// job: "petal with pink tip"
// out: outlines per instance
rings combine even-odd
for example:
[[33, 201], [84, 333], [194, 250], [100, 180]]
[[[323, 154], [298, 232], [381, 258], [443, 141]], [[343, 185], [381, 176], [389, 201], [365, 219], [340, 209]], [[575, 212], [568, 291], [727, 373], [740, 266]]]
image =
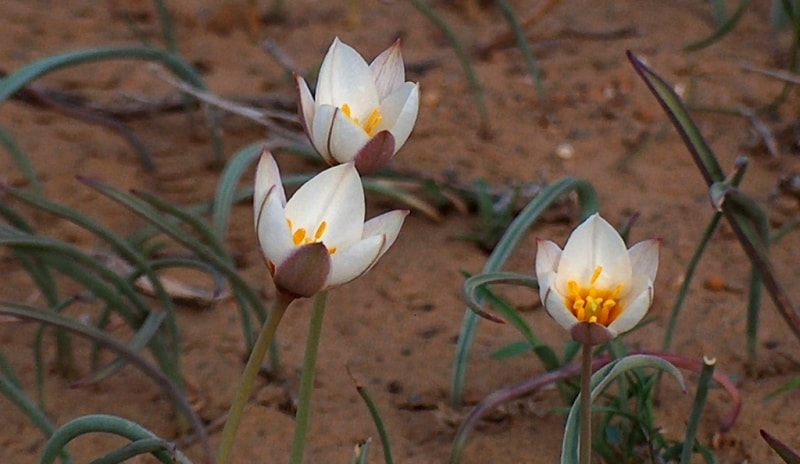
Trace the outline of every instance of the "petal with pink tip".
[[316, 88], [316, 104], [321, 105], [325, 104], [340, 107], [347, 103], [350, 107], [352, 116], [361, 119], [368, 117], [370, 112], [379, 105], [379, 99], [372, 74], [367, 63], [353, 48], [345, 44], [336, 38], [330, 47], [321, 65]]
[[382, 99], [394, 92], [405, 80], [405, 72], [403, 59], [401, 51], [401, 40], [397, 39], [394, 44], [385, 50], [380, 54], [370, 63], [369, 68], [372, 73], [375, 84], [379, 97]]

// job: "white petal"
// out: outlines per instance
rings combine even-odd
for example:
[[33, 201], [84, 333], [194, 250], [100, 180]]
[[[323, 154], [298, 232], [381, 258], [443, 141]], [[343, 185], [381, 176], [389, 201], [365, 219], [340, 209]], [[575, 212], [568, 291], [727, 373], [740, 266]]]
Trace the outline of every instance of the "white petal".
[[631, 276], [631, 267], [628, 251], [621, 237], [613, 227], [598, 214], [594, 214], [581, 224], [573, 231], [566, 244], [562, 253], [557, 273], [556, 286], [562, 293], [566, 293], [568, 281], [575, 280], [582, 286], [589, 286], [593, 273], [598, 266], [602, 266], [603, 270], [596, 283], [597, 288], [612, 288], [622, 284], [623, 292], [630, 288]]
[[537, 251], [535, 263], [535, 268], [542, 304], [545, 304], [547, 293], [555, 281], [556, 271], [562, 251], [554, 242], [547, 240], [537, 240]]
[[337, 252], [331, 255], [331, 271], [329, 275], [328, 287], [334, 287], [352, 281], [365, 273], [376, 263], [379, 258], [385, 242], [385, 235], [376, 235], [367, 238], [356, 243], [349, 248], [337, 250]]
[[635, 327], [643, 318], [646, 314], [652, 303], [653, 293], [653, 284], [651, 280], [642, 292], [637, 294], [631, 294], [629, 298], [624, 298], [620, 303], [624, 308], [622, 313], [608, 327], [614, 336], [628, 331]]
[[268, 192], [256, 216], [256, 229], [258, 242], [262, 250], [263, 255], [277, 267], [286, 259], [295, 248], [291, 236], [291, 232], [288, 226], [284, 209], [279, 197], [277, 186]]
[[305, 228], [308, 234], [313, 235], [322, 222], [326, 220], [327, 226], [321, 240], [329, 249], [333, 247], [348, 247], [361, 239], [365, 213], [365, 203], [363, 189], [358, 173], [351, 162], [326, 169], [301, 186], [289, 200], [286, 206], [286, 217], [292, 220], [294, 229]]
[[282, 207], [286, 202], [285, 193], [282, 184], [279, 170], [274, 158], [270, 151], [263, 149], [257, 166], [254, 187], [253, 203], [254, 209], [254, 218], [258, 218], [268, 192], [275, 187], [274, 194]]
[[362, 237], [366, 238], [377, 235], [384, 235], [385, 239], [379, 257], [383, 255], [393, 244], [398, 236], [404, 222], [405, 217], [409, 214], [409, 210], [395, 210], [383, 214], [371, 219], [364, 224]]
[[301, 111], [302, 122], [307, 133], [311, 136], [311, 130], [312, 130], [315, 113], [315, 102], [313, 97], [305, 80], [298, 75], [295, 77], [298, 90], [300, 111]]
[[353, 160], [358, 152], [370, 139], [370, 138], [362, 127], [355, 123], [341, 111], [337, 111], [334, 116], [331, 129], [328, 140], [328, 144], [327, 148], [330, 156], [340, 163], [348, 162]]
[[381, 112], [384, 118], [376, 130], [389, 129], [395, 138], [395, 152], [399, 151], [410, 135], [417, 119], [419, 106], [419, 88], [418, 84], [409, 82], [402, 85], [397, 91], [392, 94], [385, 100], [381, 102]]
[[343, 43], [336, 38], [327, 52], [320, 69], [316, 90], [316, 102], [318, 106], [324, 104], [340, 107], [347, 103], [351, 109], [351, 115], [364, 121], [379, 104], [379, 98], [373, 77], [368, 65], [362, 57], [351, 47]]
[[575, 316], [569, 311], [565, 305], [565, 298], [553, 287], [549, 287], [544, 291], [543, 303], [548, 314], [561, 326], [568, 331], [576, 324], [579, 322]]
[[394, 92], [405, 80], [405, 73], [404, 64], [400, 47], [400, 38], [395, 43], [380, 54], [370, 63], [369, 67], [373, 77], [379, 97], [382, 99]]
[[638, 243], [629, 249], [629, 253], [633, 275], [631, 285], [631, 292], [637, 294], [641, 292], [648, 284], [652, 285], [656, 277], [659, 259], [660, 240], [656, 239], [652, 239]]
[[315, 115], [312, 124], [309, 128], [311, 135], [312, 143], [318, 152], [329, 165], [339, 164], [331, 155], [329, 151], [329, 140], [335, 114], [341, 111], [339, 108], [329, 105], [321, 105], [316, 108]]

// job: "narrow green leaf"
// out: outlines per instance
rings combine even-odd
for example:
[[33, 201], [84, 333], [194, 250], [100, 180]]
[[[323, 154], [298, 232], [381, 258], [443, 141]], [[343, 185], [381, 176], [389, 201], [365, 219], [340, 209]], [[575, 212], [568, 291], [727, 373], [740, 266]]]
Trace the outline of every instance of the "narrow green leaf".
[[41, 193], [43, 189], [42, 184], [30, 159], [21, 149], [16, 142], [12, 134], [0, 126], [0, 143], [5, 147], [12, 159], [25, 176], [32, 187], [34, 192]]
[[[679, 383], [681, 387], [685, 392], [685, 385], [683, 377], [679, 370], [672, 364], [658, 357], [647, 355], [629, 355], [605, 366], [594, 373], [592, 377], [592, 389], [591, 398], [592, 402], [599, 396], [610, 383], [622, 374], [634, 369], [653, 368], [665, 371], [673, 375]], [[580, 394], [570, 409], [566, 424], [562, 446], [561, 464], [578, 464], [579, 424], [579, 415]]]
[[[99, 414], [85, 416], [69, 421], [57, 430], [46, 444], [42, 454], [41, 464], [53, 464], [58, 453], [67, 446], [69, 442], [76, 438], [89, 433], [102, 433], [111, 434], [134, 441], [146, 440], [147, 446], [152, 446], [152, 439], [158, 439], [165, 443], [154, 434], [140, 425], [120, 417]], [[191, 464], [190, 460], [180, 451], [168, 452], [158, 446], [150, 452], [164, 464]], [[98, 462], [118, 462], [105, 459]]]
[[760, 433], [762, 437], [767, 443], [781, 458], [786, 464], [800, 464], [800, 455], [790, 448], [784, 443], [769, 433], [762, 429]]
[[[188, 418], [191, 424], [202, 439], [209, 461], [211, 461], [211, 452], [207, 440], [206, 430], [201, 420], [180, 390], [163, 371], [159, 369], [138, 352], [130, 350], [128, 346], [102, 331], [88, 325], [60, 315], [33, 307], [11, 302], [0, 302], [0, 314], [11, 316], [63, 328], [79, 336], [96, 342], [126, 359], [154, 381], [162, 390]], [[47, 445], [41, 463], [52, 462], [63, 447], [56, 439], [55, 445], [51, 445], [54, 438]]]
[[[742, 0], [733, 14], [721, 23], [716, 31], [708, 37], [692, 43], [683, 48], [687, 52], [697, 51], [707, 47], [722, 39], [726, 35], [737, 25], [750, 3], [750, 0]], [[717, 20], [724, 19], [724, 4], [721, 0], [714, 0], [714, 5], [722, 5], [714, 9], [723, 13], [715, 15]]]
[[[483, 273], [498, 272], [508, 259], [531, 226], [550, 205], [563, 195], [573, 191], [577, 192], [581, 219], [584, 219], [599, 209], [599, 204], [597, 194], [592, 184], [586, 181], [567, 177], [553, 183], [544, 188], [519, 214], [512, 222], [485, 263]], [[460, 408], [472, 344], [476, 333], [479, 316], [470, 309], [466, 309], [462, 322], [455, 354], [452, 380], [451, 403], [454, 408]], [[475, 298], [478, 304], [482, 303], [482, 298]]]
[[212, 222], [215, 233], [222, 241], [225, 238], [231, 209], [234, 202], [236, 190], [238, 184], [243, 174], [258, 158], [264, 148], [264, 143], [260, 142], [245, 147], [236, 152], [226, 166], [219, 179], [213, 205], [213, 217]]

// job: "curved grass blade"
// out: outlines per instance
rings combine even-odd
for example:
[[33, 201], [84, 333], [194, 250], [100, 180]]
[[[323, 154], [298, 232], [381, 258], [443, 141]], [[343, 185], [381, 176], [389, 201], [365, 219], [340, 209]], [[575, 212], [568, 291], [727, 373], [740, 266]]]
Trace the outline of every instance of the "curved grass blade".
[[[599, 204], [596, 192], [592, 184], [587, 181], [567, 177], [545, 187], [519, 214], [512, 222], [488, 259], [482, 272], [487, 273], [496, 272], [500, 270], [520, 242], [525, 233], [541, 214], [555, 201], [563, 195], [573, 191], [577, 192], [581, 219], [584, 219], [599, 209]], [[457, 409], [461, 407], [464, 384], [473, 340], [477, 329], [478, 317], [472, 310], [466, 309], [457, 344], [453, 370], [451, 400], [452, 406]], [[480, 297], [475, 300], [480, 304], [482, 300]]]
[[[634, 369], [653, 368], [665, 371], [673, 375], [679, 383], [683, 391], [686, 389], [683, 377], [679, 370], [672, 364], [658, 357], [647, 355], [629, 355], [599, 369], [592, 377], [592, 386], [591, 401], [594, 402], [610, 383], [622, 374]], [[578, 455], [579, 433], [579, 414], [580, 394], [570, 408], [563, 438], [561, 464], [575, 464], [579, 462]]]
[[[213, 461], [210, 447], [207, 440], [207, 432], [201, 420], [180, 390], [164, 372], [155, 366], [142, 355], [117, 340], [106, 333], [95, 328], [69, 318], [33, 307], [11, 302], [0, 302], [0, 313], [18, 318], [63, 328], [74, 334], [96, 342], [126, 359], [154, 381], [162, 390], [186, 416], [194, 429], [200, 436], [209, 462]], [[42, 463], [52, 462], [58, 452], [64, 446], [57, 446], [46, 456], [50, 456], [49, 462], [43, 456]]]
[[176, 455], [177, 450], [174, 444], [157, 437], [138, 439], [116, 450], [109, 453], [103, 457], [94, 460], [89, 464], [115, 464], [122, 463], [137, 456], [145, 454], [152, 454], [156, 455], [163, 452], [168, 453], [170, 463], [185, 462], [190, 462], [185, 459], [179, 460]]
[[[364, 402], [368, 409], [378, 432], [384, 452], [384, 460], [385, 464], [393, 464], [393, 460], [390, 443], [389, 436], [387, 432], [380, 412], [368, 392], [355, 378], [350, 371], [348, 366], [346, 366], [348, 374], [355, 385], [357, 392]], [[366, 459], [367, 450], [362, 446], [361, 452], [357, 454], [364, 457], [362, 459]], [[364, 444], [368, 447], [369, 441]]]
[[222, 240], [225, 238], [231, 209], [236, 197], [236, 188], [243, 174], [259, 157], [265, 148], [264, 142], [260, 142], [245, 147], [236, 152], [226, 165], [219, 179], [212, 209], [213, 213], [212, 222], [213, 229], [218, 237]]
[[541, 78], [541, 73], [526, 36], [517, 18], [516, 14], [506, 0], [494, 0], [496, 4], [501, 11], [513, 34], [528, 68], [530, 74], [535, 86], [537, 94], [540, 98], [544, 98], [545, 94]]
[[0, 126], [0, 142], [5, 148], [17, 166], [22, 172], [27, 179], [35, 193], [42, 193], [43, 186], [29, 157], [24, 154], [16, 142], [12, 134]]
[[484, 89], [472, 65], [470, 56], [454, 32], [443, 18], [437, 14], [425, 0], [409, 0], [428, 20], [441, 30], [448, 39], [457, 56], [471, 87], [472, 95], [479, 113], [480, 125], [480, 131], [483, 137], [488, 137], [492, 132], [490, 120], [484, 98]]
[[[54, 426], [47, 416], [45, 411], [34, 403], [25, 393], [15, 376], [4, 369], [4, 373], [0, 373], [0, 393], [19, 408], [23, 413], [34, 425], [40, 429], [44, 436], [49, 438], [56, 430]], [[66, 450], [62, 450], [59, 454], [63, 463], [70, 464], [73, 462]], [[8, 367], [4, 358], [1, 357], [4, 367]]]
[[[110, 303], [118, 314], [133, 328], [141, 328], [143, 324], [148, 327], [157, 326], [163, 315], [156, 311], [151, 311], [128, 280], [118, 275], [98, 261], [74, 246], [42, 237], [27, 235], [12, 229], [0, 227], [0, 246], [8, 246], [16, 249], [23, 249], [36, 255], [38, 259], [83, 285], [100, 298]], [[147, 339], [148, 331], [135, 333], [131, 343], [135, 346], [144, 346], [148, 344], [160, 366], [167, 372], [178, 385], [182, 384], [176, 359], [171, 356], [159, 337]], [[76, 264], [85, 267], [97, 274], [99, 278], [87, 272]], [[119, 293], [126, 298], [121, 299]], [[110, 281], [111, 285], [105, 283]]]
[[[181, 79], [200, 89], [206, 89], [203, 79], [193, 66], [176, 53], [166, 50], [142, 46], [111, 46], [79, 50], [47, 57], [29, 64], [8, 75], [0, 81], [0, 104], [19, 90], [45, 74], [67, 67], [93, 62], [122, 59], [151, 61], [160, 63]], [[221, 164], [222, 154], [222, 146], [218, 128], [214, 123], [216, 119], [216, 111], [210, 110], [212, 124], [210, 130], [215, 151], [216, 161]]]
[[[753, 200], [734, 188], [728, 188], [720, 207], [746, 253], [763, 280], [763, 284], [769, 293], [775, 306], [797, 339], [800, 340], [800, 316], [795, 309], [782, 286], [778, 282], [766, 251], [766, 244], [769, 238], [764, 235], [762, 218], [764, 212]], [[628, 57], [637, 73], [641, 76], [678, 131], [713, 193], [714, 187], [725, 183], [725, 178], [715, 156], [708, 146], [679, 98], [665, 81], [648, 67], [632, 53], [628, 51]]]
[[179, 351], [180, 347], [177, 323], [175, 319], [173, 302], [158, 277], [149, 266], [145, 257], [125, 240], [111, 230], [88, 217], [72, 209], [48, 200], [38, 195], [34, 195], [8, 186], [0, 186], [4, 192], [13, 196], [40, 210], [67, 220], [92, 233], [97, 237], [101, 239], [112, 248], [113, 252], [129, 262], [148, 278], [165, 314], [170, 343], [173, 348], [171, 355], [176, 366], [180, 355]]
[[720, 40], [732, 30], [737, 25], [750, 3], [750, 0], [742, 0], [738, 7], [731, 16], [724, 21], [714, 33], [708, 37], [692, 43], [684, 47], [684, 52], [691, 52], [700, 50], [713, 44]]
[[[153, 444], [149, 440], [156, 439], [163, 441], [150, 431], [139, 425], [128, 420], [115, 416], [98, 414], [80, 417], [68, 422], [58, 429], [48, 441], [44, 449], [41, 464], [53, 464], [56, 456], [69, 442], [78, 437], [90, 433], [104, 433], [116, 435], [136, 442], [140, 440], [148, 440], [147, 444]], [[190, 460], [180, 451], [168, 452], [163, 448], [156, 447], [151, 453], [161, 462], [165, 464], [191, 464]], [[121, 462], [119, 461], [102, 461], [98, 462]], [[167, 449], [173, 448], [167, 444]]]
[[266, 319], [266, 311], [260, 299], [253, 289], [244, 281], [230, 262], [208, 246], [192, 238], [188, 237], [184, 230], [162, 217], [152, 206], [141, 200], [95, 180], [79, 178], [81, 181], [150, 222], [150, 224], [196, 254], [199, 258], [204, 260], [213, 266], [228, 279], [239, 304], [245, 340], [249, 350], [254, 344], [252, 326], [247, 309], [248, 304], [262, 321]]

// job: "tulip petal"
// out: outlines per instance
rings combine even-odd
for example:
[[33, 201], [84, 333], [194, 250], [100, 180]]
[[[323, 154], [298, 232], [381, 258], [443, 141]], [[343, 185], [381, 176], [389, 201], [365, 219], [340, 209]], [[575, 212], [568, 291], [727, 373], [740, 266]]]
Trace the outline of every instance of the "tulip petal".
[[314, 295], [325, 288], [331, 269], [331, 259], [327, 249], [323, 244], [315, 243], [295, 248], [290, 255], [275, 269], [274, 280], [277, 289], [281, 291], [297, 297], [309, 297]]
[[339, 250], [331, 256], [331, 270], [327, 284], [329, 288], [344, 284], [357, 278], [370, 270], [380, 257], [383, 250], [386, 239], [384, 234], [368, 237], [345, 249]]
[[282, 183], [279, 170], [274, 158], [270, 151], [263, 147], [256, 172], [254, 187], [253, 203], [254, 209], [254, 218], [258, 217], [268, 192], [274, 188], [274, 193], [280, 201], [281, 206], [285, 205], [286, 201], [285, 194]]
[[559, 262], [562, 251], [554, 242], [547, 240], [543, 240], [537, 239], [537, 251], [535, 263], [535, 268], [538, 282], [541, 301], [545, 302], [549, 290], [554, 283]]
[[329, 135], [327, 141], [327, 150], [331, 157], [340, 163], [353, 161], [360, 149], [366, 145], [370, 139], [365, 130], [339, 110], [335, 112], [332, 121]]
[[316, 88], [316, 105], [326, 104], [341, 108], [345, 103], [350, 106], [352, 116], [364, 121], [379, 104], [379, 98], [373, 77], [368, 65], [358, 52], [336, 38], [330, 47], [321, 65]]
[[355, 164], [358, 171], [361, 175], [367, 175], [376, 171], [388, 163], [395, 153], [395, 140], [392, 134], [388, 131], [383, 131], [379, 132], [362, 147], [357, 153], [354, 159]]
[[356, 170], [351, 162], [326, 169], [301, 186], [287, 203], [285, 216], [292, 221], [294, 229], [303, 228], [310, 234], [314, 234], [325, 220], [326, 227], [321, 240], [330, 249], [350, 246], [361, 239], [365, 213], [365, 204], [363, 188]]
[[295, 77], [298, 93], [298, 110], [300, 117], [300, 121], [306, 133], [311, 137], [315, 111], [315, 101], [305, 80], [300, 76], [296, 74]]
[[401, 40], [397, 39], [393, 44], [379, 55], [370, 63], [369, 68], [372, 73], [375, 84], [379, 97], [382, 99], [394, 92], [405, 80], [405, 73], [404, 64], [401, 51]]
[[631, 292], [638, 294], [648, 285], [652, 285], [656, 277], [659, 259], [660, 240], [655, 239], [640, 242], [630, 248], [629, 253], [633, 275], [631, 285]]
[[341, 111], [339, 108], [329, 105], [321, 105], [316, 107], [316, 110], [310, 131], [312, 143], [317, 151], [329, 165], [333, 165], [338, 164], [337, 160], [332, 157], [329, 150], [329, 140], [331, 136], [331, 132], [333, 125], [334, 116]]
[[379, 257], [383, 255], [393, 244], [398, 236], [406, 217], [410, 212], [407, 210], [394, 210], [375, 217], [367, 221], [364, 226], [362, 235], [365, 239], [377, 235], [384, 235], [385, 239]]
[[556, 287], [564, 294], [567, 290], [567, 283], [572, 280], [577, 281], [579, 285], [588, 287], [596, 268], [600, 265], [603, 270], [594, 286], [601, 288], [613, 288], [620, 284], [626, 291], [630, 288], [631, 276], [631, 267], [628, 251], [621, 237], [613, 227], [598, 214], [594, 214], [576, 228], [572, 233], [564, 247], [557, 272]]
[[648, 281], [643, 292], [636, 294], [631, 294], [628, 298], [624, 298], [620, 303], [624, 309], [622, 313], [607, 327], [615, 336], [633, 329], [645, 316], [652, 303], [653, 295], [653, 281]]
[[280, 193], [278, 189], [279, 183], [267, 193], [259, 211], [255, 214], [257, 238], [258, 243], [266, 260], [276, 266], [283, 262], [295, 248], [292, 240], [283, 205], [281, 203]]
[[566, 300], [563, 295], [559, 294], [554, 287], [547, 287], [542, 298], [543, 303], [548, 314], [560, 325], [566, 330], [570, 330], [573, 326], [579, 322], [577, 318], [573, 314], [565, 305]]
[[395, 153], [402, 147], [412, 132], [418, 116], [419, 104], [419, 85], [415, 83], [407, 82], [400, 86], [398, 90], [381, 102], [381, 111], [384, 118], [378, 128], [379, 130], [386, 129], [390, 130], [395, 138]]

